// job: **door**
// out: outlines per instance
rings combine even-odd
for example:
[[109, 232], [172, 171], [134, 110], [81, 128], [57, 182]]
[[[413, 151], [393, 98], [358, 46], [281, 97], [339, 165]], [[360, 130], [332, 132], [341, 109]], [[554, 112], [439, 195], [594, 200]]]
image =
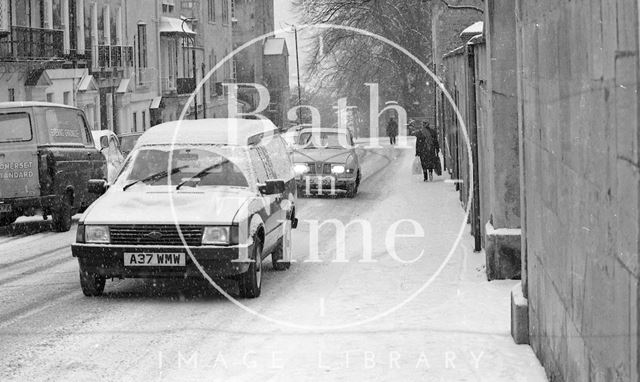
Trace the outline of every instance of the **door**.
[[107, 153], [106, 157], [107, 159], [107, 179], [110, 184], [114, 182], [116, 176], [122, 165], [124, 158], [120, 149], [120, 145], [118, 140], [115, 134], [109, 136], [108, 145], [109, 146], [105, 149]]
[[[275, 245], [281, 234], [281, 225], [284, 220], [284, 213], [281, 207], [282, 195], [262, 195], [265, 202], [265, 210], [262, 216], [265, 226], [265, 241], [264, 245], [265, 253], [268, 253]], [[268, 180], [277, 178], [267, 150], [262, 146], [250, 148], [250, 156], [256, 175], [258, 184], [263, 184]]]
[[[35, 124], [29, 109], [17, 109], [0, 112], [0, 199], [10, 198], [35, 197], [40, 195]], [[0, 212], [10, 212], [3, 211], [0, 207]]]
[[96, 198], [87, 192], [87, 184], [89, 179], [102, 178], [103, 171], [106, 166], [104, 158], [94, 146], [90, 131], [84, 115], [80, 110], [65, 108], [50, 107], [45, 110], [44, 121], [40, 128], [48, 130], [49, 140], [48, 144], [54, 157], [55, 167], [54, 193], [59, 196], [64, 196], [68, 190], [73, 190], [74, 208], [79, 209], [88, 204]]

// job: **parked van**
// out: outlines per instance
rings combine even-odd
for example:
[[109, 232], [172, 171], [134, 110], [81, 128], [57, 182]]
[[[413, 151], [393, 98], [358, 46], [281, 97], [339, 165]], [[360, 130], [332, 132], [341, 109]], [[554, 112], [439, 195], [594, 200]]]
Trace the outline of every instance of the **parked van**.
[[291, 230], [296, 228], [296, 182], [292, 163], [284, 141], [271, 121], [236, 119], [204, 119], [170, 122], [156, 126], [142, 134], [112, 186], [101, 180], [92, 180], [89, 187], [94, 192], [104, 195], [89, 208], [79, 221], [76, 243], [72, 247], [72, 255], [78, 258], [82, 291], [87, 297], [103, 294], [106, 278], [169, 278], [204, 277], [203, 271], [211, 278], [231, 278], [238, 281], [241, 296], [248, 298], [259, 297], [262, 284], [262, 260], [271, 255], [274, 270], [286, 270], [290, 267]]
[[105, 178], [106, 163], [104, 158], [95, 147], [87, 120], [83, 112], [77, 108], [49, 103], [25, 102], [0, 103], [0, 225], [4, 226], [13, 223], [19, 216], [26, 215], [31, 216], [39, 212], [46, 218], [52, 216], [54, 230], [62, 232], [70, 230], [72, 214], [85, 210], [97, 197], [86, 190], [89, 179]]

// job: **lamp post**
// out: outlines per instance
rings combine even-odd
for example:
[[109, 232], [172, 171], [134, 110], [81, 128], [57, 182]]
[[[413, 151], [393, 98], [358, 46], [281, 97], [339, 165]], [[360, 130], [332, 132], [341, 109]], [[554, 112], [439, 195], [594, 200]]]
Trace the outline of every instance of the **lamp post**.
[[300, 105], [301, 107], [301, 94], [300, 77], [299, 54], [298, 41], [298, 37], [297, 28], [295, 25], [293, 26], [295, 38], [296, 59], [297, 75], [298, 100], [298, 125], [302, 125], [302, 121], [301, 119], [302, 115]]
[[298, 118], [298, 125], [302, 125], [302, 114], [300, 106], [302, 105], [301, 98], [300, 73], [299, 54], [297, 26], [292, 24], [284, 23], [286, 25], [292, 28], [294, 32], [295, 41], [296, 63], [297, 80], [298, 96], [298, 108], [297, 112]]

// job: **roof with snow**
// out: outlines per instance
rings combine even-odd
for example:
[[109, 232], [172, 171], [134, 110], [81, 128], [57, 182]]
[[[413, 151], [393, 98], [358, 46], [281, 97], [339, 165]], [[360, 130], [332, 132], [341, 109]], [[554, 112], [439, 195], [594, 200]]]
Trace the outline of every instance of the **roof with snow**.
[[286, 42], [285, 38], [268, 38], [264, 44], [264, 48], [263, 55], [284, 55], [288, 54]]
[[189, 24], [189, 20], [185, 19], [181, 20], [176, 18], [162, 16], [160, 20], [159, 32], [162, 34], [186, 35], [194, 35], [196, 34], [192, 29]]
[[471, 25], [462, 31], [460, 35], [460, 38], [468, 38], [483, 33], [483, 21], [479, 21]]
[[186, 120], [169, 122], [158, 125], [146, 131], [137, 141], [136, 146], [153, 145], [168, 145], [172, 144], [183, 145], [201, 144], [210, 145], [244, 145], [251, 144], [254, 140], [277, 133], [277, 127], [269, 120], [258, 119], [254, 120], [242, 119], [228, 119], [220, 118], [216, 119]]

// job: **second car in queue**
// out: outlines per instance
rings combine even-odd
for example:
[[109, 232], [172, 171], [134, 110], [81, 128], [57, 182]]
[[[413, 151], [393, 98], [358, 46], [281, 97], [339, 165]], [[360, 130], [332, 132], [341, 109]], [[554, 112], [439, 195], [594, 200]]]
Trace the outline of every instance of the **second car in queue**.
[[361, 172], [358, 154], [351, 132], [347, 129], [327, 128], [307, 128], [299, 131], [293, 156], [298, 187], [299, 191], [305, 195], [334, 195], [343, 194], [350, 198], [356, 197], [361, 181]]

